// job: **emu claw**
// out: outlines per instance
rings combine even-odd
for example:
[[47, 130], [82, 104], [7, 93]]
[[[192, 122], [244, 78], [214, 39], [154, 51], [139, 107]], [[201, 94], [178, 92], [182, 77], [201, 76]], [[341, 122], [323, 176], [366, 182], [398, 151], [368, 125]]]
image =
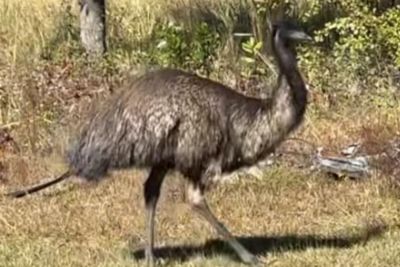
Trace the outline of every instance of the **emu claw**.
[[260, 262], [256, 256], [250, 253], [248, 253], [246, 254], [241, 256], [242, 261], [246, 264], [252, 266], [257, 267], [261, 266]]

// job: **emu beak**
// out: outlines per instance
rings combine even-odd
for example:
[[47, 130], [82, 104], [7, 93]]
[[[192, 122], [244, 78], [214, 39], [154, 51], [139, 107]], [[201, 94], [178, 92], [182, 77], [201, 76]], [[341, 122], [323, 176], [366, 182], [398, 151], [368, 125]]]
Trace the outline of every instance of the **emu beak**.
[[309, 42], [313, 41], [313, 38], [304, 32], [302, 31], [296, 31], [292, 30], [294, 31], [289, 31], [287, 32], [287, 36], [291, 39], [300, 41], [304, 41]]

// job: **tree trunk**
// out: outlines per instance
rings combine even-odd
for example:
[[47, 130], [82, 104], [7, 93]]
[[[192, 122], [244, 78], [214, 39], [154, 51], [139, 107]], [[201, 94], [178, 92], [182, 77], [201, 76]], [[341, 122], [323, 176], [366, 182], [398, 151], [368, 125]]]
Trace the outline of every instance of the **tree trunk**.
[[87, 53], [91, 56], [99, 56], [105, 53], [107, 48], [106, 45], [106, 27], [105, 4], [105, 0], [80, 0], [80, 33], [81, 41]]

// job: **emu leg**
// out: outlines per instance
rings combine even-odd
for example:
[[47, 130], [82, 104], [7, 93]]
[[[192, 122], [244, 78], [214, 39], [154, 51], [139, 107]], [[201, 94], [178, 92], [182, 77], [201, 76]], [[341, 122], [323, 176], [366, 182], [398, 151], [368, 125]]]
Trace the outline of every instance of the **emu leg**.
[[243, 262], [247, 264], [255, 265], [259, 264], [257, 258], [240, 244], [229, 231], [214, 215], [211, 211], [204, 197], [204, 190], [200, 186], [194, 185], [190, 185], [188, 192], [188, 197], [194, 211], [201, 215], [205, 219], [212, 225], [219, 235], [223, 237], [234, 250]]
[[145, 252], [146, 261], [148, 266], [154, 266], [155, 262], [153, 251], [154, 247], [154, 228], [155, 214], [156, 208], [160, 193], [161, 186], [167, 172], [167, 169], [163, 167], [153, 167], [150, 171], [150, 173], [144, 185], [144, 193], [146, 212], [147, 241], [146, 245]]

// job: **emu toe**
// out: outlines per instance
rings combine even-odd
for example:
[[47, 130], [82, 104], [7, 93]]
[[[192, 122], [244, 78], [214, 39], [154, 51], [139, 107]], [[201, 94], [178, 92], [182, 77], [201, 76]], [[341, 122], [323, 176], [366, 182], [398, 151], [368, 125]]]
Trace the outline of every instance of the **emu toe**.
[[256, 267], [256, 266], [260, 266], [260, 263], [256, 256], [248, 252], [241, 255], [240, 256], [241, 259], [245, 264]]

